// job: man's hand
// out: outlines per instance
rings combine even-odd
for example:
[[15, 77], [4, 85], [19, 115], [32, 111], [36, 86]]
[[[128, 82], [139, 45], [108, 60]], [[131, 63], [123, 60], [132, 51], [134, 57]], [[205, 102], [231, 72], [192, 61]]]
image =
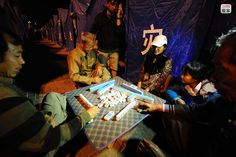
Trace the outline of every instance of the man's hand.
[[137, 85], [138, 88], [141, 88], [142, 84], [142, 82], [140, 80]]
[[103, 72], [102, 70], [103, 70], [101, 65], [100, 64], [96, 64], [94, 69], [92, 73], [92, 77], [98, 77], [96, 76], [101, 77]]
[[47, 122], [52, 125], [53, 129], [56, 125], [55, 119], [47, 114], [44, 115], [44, 116]]
[[146, 90], [144, 91], [149, 92], [150, 90], [150, 88], [148, 87], [144, 89]]
[[144, 81], [149, 79], [149, 74], [147, 73], [145, 73], [143, 79]]
[[87, 111], [88, 113], [92, 119], [96, 117], [96, 116], [99, 112], [100, 111], [98, 107], [96, 106], [94, 107], [90, 107]]
[[97, 76], [93, 78], [93, 83], [100, 83], [102, 80], [103, 79], [98, 76]]
[[149, 103], [140, 102], [138, 106], [139, 109], [142, 109], [139, 111], [144, 112], [150, 112], [163, 111], [162, 107], [163, 106], [159, 104]]

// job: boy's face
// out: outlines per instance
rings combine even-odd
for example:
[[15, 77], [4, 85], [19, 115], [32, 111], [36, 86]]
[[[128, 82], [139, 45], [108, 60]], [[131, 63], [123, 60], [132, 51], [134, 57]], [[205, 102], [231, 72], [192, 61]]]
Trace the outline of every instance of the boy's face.
[[188, 73], [182, 73], [181, 76], [181, 82], [184, 84], [189, 85], [197, 82], [197, 80], [192, 77], [193, 76]]
[[5, 77], [13, 78], [19, 73], [21, 69], [23, 64], [25, 64], [25, 61], [24, 61], [22, 56], [23, 50], [21, 45], [14, 45], [10, 43], [8, 43], [8, 45], [9, 49], [6, 52], [2, 62], [0, 64], [0, 76]]

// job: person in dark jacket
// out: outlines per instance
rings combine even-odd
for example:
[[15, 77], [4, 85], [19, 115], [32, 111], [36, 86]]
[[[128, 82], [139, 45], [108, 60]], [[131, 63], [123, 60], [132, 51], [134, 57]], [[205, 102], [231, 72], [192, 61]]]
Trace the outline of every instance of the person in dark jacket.
[[[187, 126], [189, 127], [170, 129], [167, 125], [165, 134], [172, 132], [175, 136], [169, 136], [169, 138], [172, 143], [168, 143], [174, 147], [171, 148], [177, 149], [180, 145], [185, 144], [180, 152], [181, 156], [207, 156], [211, 157], [230, 156], [236, 156], [235, 146], [236, 144], [236, 79], [235, 75], [236, 71], [236, 32], [234, 28], [234, 31], [230, 30], [228, 34], [223, 36], [218, 39], [217, 44], [218, 48], [213, 60], [214, 67], [214, 71], [212, 75], [212, 80], [215, 84], [215, 87], [222, 96], [216, 101], [209, 101], [205, 103], [193, 106], [189, 105], [158, 104], [139, 103], [139, 107], [145, 108], [141, 112], [158, 112], [173, 118], [176, 118], [182, 125], [180, 126]], [[190, 140], [185, 143], [180, 142], [186, 138]], [[182, 140], [178, 130], [178, 129], [182, 132]], [[188, 129], [185, 135], [186, 129]]]
[[9, 31], [4, 30], [0, 30], [0, 127], [1, 125], [0, 134], [0, 156], [27, 156], [31, 154], [43, 156], [54, 156], [58, 148], [66, 143], [78, 134], [81, 129], [93, 118], [98, 114], [99, 110], [96, 106], [91, 108], [65, 123], [67, 117], [66, 106], [66, 96], [53, 92], [47, 94], [42, 103], [42, 108], [39, 112], [30, 99], [26, 98], [20, 91], [18, 87], [14, 83], [14, 79], [20, 71], [25, 63], [25, 62], [22, 56], [23, 50], [22, 44], [17, 36]]
[[111, 72], [112, 77], [114, 77], [117, 75], [119, 56], [122, 46], [123, 41], [124, 43], [124, 37], [125, 31], [123, 19], [123, 10], [122, 5], [119, 1], [115, 0], [107, 0], [106, 7], [106, 9], [102, 12], [97, 15], [91, 28], [90, 32], [95, 34], [97, 35], [98, 47], [98, 57], [101, 63], [107, 66], [109, 71]]

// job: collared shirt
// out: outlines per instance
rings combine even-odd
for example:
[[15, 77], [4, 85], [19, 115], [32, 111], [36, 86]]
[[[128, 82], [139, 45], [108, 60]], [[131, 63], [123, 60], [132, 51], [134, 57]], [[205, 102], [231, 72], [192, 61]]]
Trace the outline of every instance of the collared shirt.
[[[86, 51], [85, 53], [79, 45], [78, 47], [72, 50], [69, 54], [67, 59], [68, 63], [69, 73], [70, 78], [75, 82], [78, 82], [90, 85], [91, 84], [93, 83], [93, 79], [92, 75], [93, 69], [96, 64], [99, 64], [96, 53], [94, 51], [86, 53]], [[108, 70], [107, 70], [104, 66], [102, 70], [103, 72], [103, 73], [101, 77], [103, 81], [109, 80], [111, 77], [111, 76]]]
[[202, 81], [194, 88], [194, 92], [197, 94], [198, 93], [204, 97], [206, 97], [211, 93], [217, 92], [217, 90], [212, 82], [211, 82], [207, 79], [206, 79]]

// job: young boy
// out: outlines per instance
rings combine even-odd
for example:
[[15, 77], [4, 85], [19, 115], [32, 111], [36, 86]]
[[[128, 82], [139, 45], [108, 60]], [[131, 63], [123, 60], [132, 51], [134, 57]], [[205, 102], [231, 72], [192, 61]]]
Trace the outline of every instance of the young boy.
[[175, 85], [166, 90], [167, 100], [173, 102], [173, 101], [177, 104], [186, 104], [190, 105], [202, 103], [216, 98], [220, 96], [219, 95], [213, 83], [208, 80], [208, 76], [209, 70], [206, 65], [196, 61], [194, 61], [187, 64], [183, 67], [183, 71], [181, 75], [181, 84]]

